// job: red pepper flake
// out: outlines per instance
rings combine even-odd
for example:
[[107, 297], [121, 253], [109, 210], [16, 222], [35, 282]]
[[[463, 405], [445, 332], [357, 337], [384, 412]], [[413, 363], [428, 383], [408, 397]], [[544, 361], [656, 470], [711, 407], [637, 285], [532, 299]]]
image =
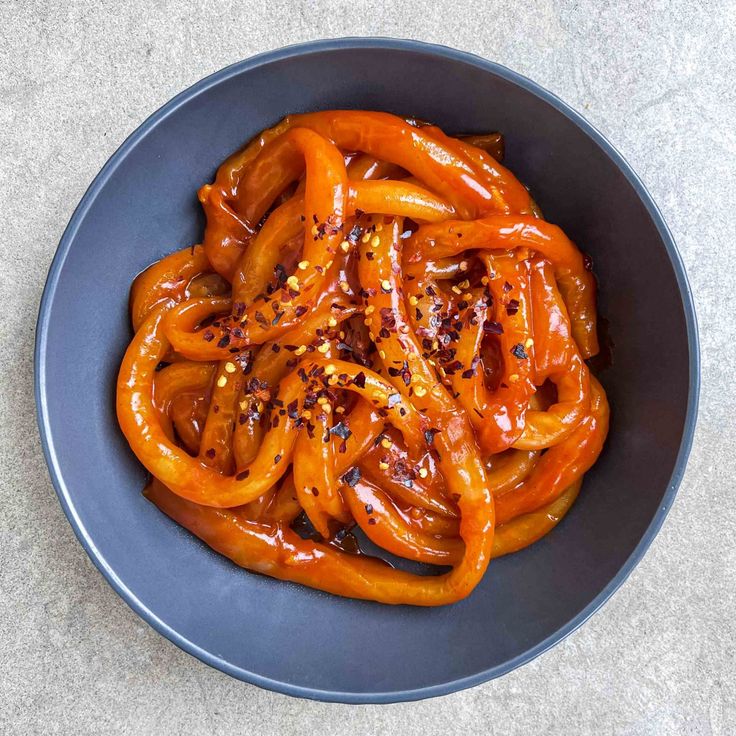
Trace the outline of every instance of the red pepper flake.
[[287, 272], [285, 268], [282, 264], [278, 263], [274, 268], [274, 272], [279, 283], [285, 283], [288, 277]]
[[330, 429], [330, 433], [335, 435], [339, 437], [344, 440], [346, 440], [350, 437], [352, 433], [350, 429], [341, 421]]
[[278, 455], [274, 456], [274, 464], [278, 464], [281, 460], [282, 459], [282, 455], [280, 454], [276, 454]]
[[269, 323], [267, 319], [260, 311], [255, 311], [255, 317], [256, 321], [265, 329], [269, 327]]
[[217, 346], [219, 348], [224, 348], [228, 346], [230, 342], [230, 336], [226, 334], [221, 337], [222, 338], [218, 341]]
[[284, 316], [285, 312], [277, 312], [271, 322], [271, 326], [276, 326], [282, 317]]
[[364, 372], [360, 371], [353, 379], [353, 384], [361, 388], [365, 387], [366, 380], [366, 376]]
[[520, 359], [528, 359], [528, 355], [525, 351], [523, 343], [517, 343], [509, 350], [516, 358]]
[[424, 437], [427, 445], [432, 445], [434, 440], [435, 435], [440, 433], [440, 430], [432, 428], [424, 431]]
[[505, 281], [502, 287], [503, 291], [503, 292], [507, 293], [513, 289], [512, 285], [507, 281]]
[[359, 239], [362, 233], [362, 228], [356, 223], [350, 231], [346, 239], [354, 244]]
[[503, 326], [500, 322], [489, 320], [485, 320], [483, 326], [483, 330], [485, 334], [501, 335], [504, 331]]
[[298, 305], [295, 310], [295, 313], [296, 317], [300, 317], [307, 313], [309, 311], [307, 307], [304, 305]]
[[355, 487], [361, 477], [361, 473], [360, 469], [356, 465], [343, 475], [342, 479], [344, 483], [351, 487]]
[[214, 339], [214, 334], [211, 330], [207, 329], [209, 330], [205, 330], [202, 336], [205, 341], [210, 342]]
[[213, 413], [217, 414], [218, 413], [220, 408], [219, 405], [215, 404], [213, 407]]
[[272, 352], [276, 353], [280, 352], [281, 348], [277, 343], [273, 343], [271, 347]]
[[233, 313], [236, 318], [240, 319], [245, 312], [246, 306], [243, 302], [239, 301], [233, 303]]
[[246, 469], [235, 476], [236, 480], [240, 481], [244, 480], [248, 478], [250, 474], [250, 470]]
[[520, 302], [516, 299], [511, 299], [506, 306], [506, 311], [508, 316], [512, 316], [516, 314], [519, 310]]
[[371, 503], [365, 505], [365, 510], [367, 515], [368, 514], [369, 515], [373, 513], [373, 507]]
[[216, 452], [214, 448], [209, 448], [205, 453], [208, 458], [212, 459], [216, 456]]
[[373, 517], [372, 517], [368, 519], [368, 523], [371, 525], [375, 525], [377, 522], [377, 520]]
[[311, 489], [312, 494], [316, 497], [317, 496], [319, 496], [319, 492], [318, 488], [313, 486]]

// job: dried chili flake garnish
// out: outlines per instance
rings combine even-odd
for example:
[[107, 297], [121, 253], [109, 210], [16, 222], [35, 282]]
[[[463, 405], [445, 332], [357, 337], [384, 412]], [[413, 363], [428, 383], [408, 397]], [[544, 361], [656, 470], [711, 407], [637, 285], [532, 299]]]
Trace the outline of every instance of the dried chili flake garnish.
[[371, 503], [365, 505], [365, 510], [367, 515], [368, 514], [369, 515], [373, 513], [373, 507]]
[[217, 344], [218, 349], [219, 348], [224, 348], [228, 346], [230, 342], [230, 337], [228, 334], [224, 334], [220, 339]]
[[516, 358], [520, 359], [528, 359], [528, 355], [525, 351], [523, 343], [517, 343], [509, 350]]
[[335, 425], [330, 429], [330, 433], [335, 435], [339, 437], [344, 440], [347, 440], [352, 434], [351, 430], [341, 421]]
[[202, 336], [205, 341], [210, 342], [214, 339], [214, 333], [210, 330], [209, 329], [204, 331]]
[[240, 481], [244, 480], [248, 478], [250, 474], [250, 470], [246, 469], [235, 476], [236, 480]]
[[361, 477], [361, 471], [356, 465], [341, 477], [344, 483], [351, 487], [355, 487], [355, 486], [359, 481]]
[[364, 388], [366, 381], [366, 376], [364, 372], [360, 371], [353, 379], [353, 383], [360, 388]]
[[304, 305], [298, 305], [295, 310], [295, 315], [296, 317], [300, 317], [307, 313], [309, 311], [307, 307]]
[[287, 271], [283, 265], [279, 263], [274, 268], [274, 272], [279, 283], [285, 283], [288, 277]]
[[507, 293], [513, 289], [512, 285], [507, 281], [505, 281], [502, 287], [503, 291], [503, 292]]
[[216, 456], [216, 452], [214, 448], [209, 448], [205, 453], [208, 458], [212, 459]]
[[510, 299], [506, 306], [507, 315], [512, 316], [516, 314], [519, 310], [520, 302], [516, 299]]
[[483, 329], [484, 333], [488, 334], [499, 335], [504, 333], [503, 325], [499, 322], [489, 320], [485, 320], [483, 324]]
[[434, 440], [435, 435], [440, 433], [440, 430], [433, 428], [431, 428], [424, 431], [424, 437], [427, 445], [432, 445]]

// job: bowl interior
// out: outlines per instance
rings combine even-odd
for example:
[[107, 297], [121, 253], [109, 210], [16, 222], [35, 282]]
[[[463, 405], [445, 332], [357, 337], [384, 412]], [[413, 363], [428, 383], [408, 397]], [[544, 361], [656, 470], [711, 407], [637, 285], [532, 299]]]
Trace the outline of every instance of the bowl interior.
[[[37, 369], [41, 422], [54, 479], [72, 523], [96, 562], [124, 597], [161, 631], [194, 654], [238, 677], [294, 694], [351, 701], [395, 700], [441, 693], [496, 676], [529, 659], [576, 626], [619, 584], [658, 527], [678, 478], [691, 431], [687, 400], [694, 381], [688, 344], [691, 316], [681, 293], [682, 276], [665, 247], [666, 235], [631, 177], [619, 167], [618, 158], [555, 100], [511, 73], [470, 56], [411, 43], [332, 42], [293, 49], [239, 65], [197, 85], [154, 116], [121, 149], [95, 183], [71, 223], [52, 271], [40, 319]], [[592, 257], [600, 285], [600, 311], [609, 321], [615, 362], [601, 376], [613, 407], [609, 441], [569, 516], [551, 535], [527, 550], [492, 563], [483, 582], [469, 599], [450, 607], [428, 610], [351, 601], [245, 572], [213, 552], [159, 512], [140, 495], [145, 476], [118, 429], [114, 411], [114, 385], [120, 359], [130, 336], [126, 301], [131, 278], [154, 260], [200, 239], [204, 223], [195, 193], [224, 157], [287, 113], [337, 107], [380, 109], [433, 121], [450, 132], [503, 131], [507, 144], [507, 165], [529, 186], [548, 219], [558, 224]]]

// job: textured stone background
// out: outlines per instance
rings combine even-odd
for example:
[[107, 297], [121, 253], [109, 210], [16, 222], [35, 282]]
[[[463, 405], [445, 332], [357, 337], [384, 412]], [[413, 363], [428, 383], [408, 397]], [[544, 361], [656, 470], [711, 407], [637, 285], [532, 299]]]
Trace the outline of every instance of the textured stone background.
[[[372, 0], [236, 2], [164, 0], [55, 2], [0, 0], [0, 191], [2, 195], [0, 365], [0, 729], [5, 733], [255, 733], [272, 734], [429, 733], [726, 735], [736, 732], [734, 476], [736, 374], [734, 270], [736, 193], [736, 2], [475, 2], [440, 0], [381, 4]], [[587, 116], [623, 152], [659, 203], [684, 256], [698, 306], [703, 354], [703, 385], [699, 426], [689, 468], [676, 504], [650, 552], [615, 598], [576, 634], [532, 663], [493, 683], [429, 702], [391, 706], [348, 707], [300, 701], [247, 686], [206, 667], [174, 647], [137, 618], [106, 584], [76, 541], [54, 496], [39, 449], [32, 394], [32, 345], [37, 308], [46, 272], [63, 228], [91, 179], [120, 142], [156, 108], [197, 79], [245, 56], [297, 41], [347, 35], [395, 35], [444, 43], [494, 59], [540, 82]]]

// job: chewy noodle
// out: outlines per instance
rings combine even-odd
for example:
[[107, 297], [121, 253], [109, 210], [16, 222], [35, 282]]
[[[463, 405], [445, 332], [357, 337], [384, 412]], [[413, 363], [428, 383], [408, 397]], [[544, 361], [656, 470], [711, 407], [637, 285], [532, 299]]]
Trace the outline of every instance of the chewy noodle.
[[[117, 417], [131, 448], [153, 477], [144, 494], [160, 509], [241, 567], [341, 595], [393, 604], [436, 605], [452, 603], [472, 593], [492, 558], [520, 550], [547, 534], [573, 505], [584, 474], [598, 458], [609, 426], [606, 395], [584, 361], [597, 353], [595, 283], [588, 261], [558, 227], [545, 221], [524, 187], [500, 162], [504, 144], [499, 134], [451, 138], [435, 127], [383, 113], [356, 111], [328, 111], [288, 117], [225, 161], [199, 195], [207, 220], [203, 243], [162, 258], [135, 279], [130, 297], [134, 336], [122, 361], [117, 388]], [[441, 567], [435, 575], [411, 574], [361, 552], [352, 532], [357, 528], [375, 545], [396, 556]]]

